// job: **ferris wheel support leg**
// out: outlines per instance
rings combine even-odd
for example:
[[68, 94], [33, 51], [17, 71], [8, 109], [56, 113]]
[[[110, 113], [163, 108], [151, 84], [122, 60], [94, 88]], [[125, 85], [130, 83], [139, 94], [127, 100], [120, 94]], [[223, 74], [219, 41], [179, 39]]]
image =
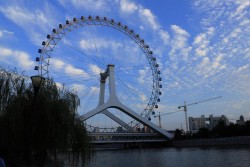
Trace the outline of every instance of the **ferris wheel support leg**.
[[135, 112], [124, 105], [116, 98], [111, 98], [113, 99], [109, 99], [109, 100], [107, 103], [103, 104], [92, 110], [80, 117], [84, 121], [93, 116], [107, 109], [108, 108], [116, 108], [120, 110], [131, 117], [135, 119], [143, 124], [148, 126], [152, 129], [170, 139], [174, 137], [171, 134], [155, 125], [154, 124], [143, 117]]
[[106, 103], [104, 104], [103, 104], [90, 111], [89, 111], [80, 117], [82, 121], [83, 120], [84, 121], [103, 111], [108, 108], [108, 104]]
[[[122, 120], [110, 112], [106, 109], [101, 112], [101, 113], [107, 116], [113, 120], [126, 129], [132, 132], [134, 131], [134, 129]], [[107, 73], [108, 69], [105, 73], [101, 73], [100, 80], [100, 88], [99, 101], [98, 106], [102, 105], [103, 103], [104, 105], [105, 86], [107, 75]]]
[[155, 131], [161, 134], [170, 139], [173, 138], [173, 135], [164, 130], [157, 126], [152, 123], [153, 122], [148, 121], [148, 120], [137, 113], [124, 105], [120, 102], [117, 102], [116, 106], [114, 107], [119, 109], [131, 117], [135, 119], [143, 124], [148, 126]]
[[[109, 103], [105, 103], [86, 113], [80, 117], [82, 121], [83, 120], [84, 121], [90, 118], [99, 113], [102, 113], [106, 115], [112, 119], [125, 128], [131, 131], [135, 131], [134, 130], [131, 126], [127, 125], [124, 121], [121, 120], [117, 117], [108, 111], [107, 108], [111, 107], [110, 106], [110, 104]], [[112, 108], [114, 108], [113, 106]]]
[[104, 102], [104, 87], [102, 86], [99, 88], [103, 89], [100, 93], [100, 96], [103, 96], [99, 98], [99, 106], [85, 114], [81, 117], [83, 121], [99, 113], [104, 111], [106, 112], [108, 108], [116, 108], [120, 110], [134, 119], [141, 123], [150, 127], [150, 128], [163, 135], [167, 138], [169, 139], [173, 138], [173, 135], [155, 125], [151, 122], [146, 119], [126, 106], [120, 102], [116, 95], [115, 86], [114, 69], [114, 65], [108, 65], [107, 72], [108, 72], [109, 80], [109, 98], [107, 102], [105, 104]]
[[107, 110], [105, 110], [101, 112], [116, 122], [123, 127], [132, 132], [134, 131], [134, 129], [126, 123], [119, 118], [115, 116], [115, 115], [111, 113]]
[[114, 65], [108, 65], [109, 81], [109, 88], [110, 94], [109, 99], [107, 103], [111, 106], [115, 108], [117, 108], [125, 113], [131, 117], [135, 119], [143, 124], [148, 126], [152, 129], [160, 133], [168, 138], [172, 138], [172, 135], [166, 131], [153, 124], [153, 123], [149, 121], [145, 118], [140, 115], [127, 107], [121, 103], [118, 99], [116, 95], [115, 83], [114, 70]]

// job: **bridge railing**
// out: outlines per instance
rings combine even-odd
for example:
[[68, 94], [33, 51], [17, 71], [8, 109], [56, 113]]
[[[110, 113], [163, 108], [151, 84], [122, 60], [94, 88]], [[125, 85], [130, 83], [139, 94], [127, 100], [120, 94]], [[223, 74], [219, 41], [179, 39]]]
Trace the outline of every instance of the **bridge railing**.
[[164, 137], [156, 133], [104, 133], [98, 132], [96, 133], [89, 133], [89, 135], [91, 138], [92, 143], [120, 143], [137, 142], [161, 142], [166, 141], [168, 140]]

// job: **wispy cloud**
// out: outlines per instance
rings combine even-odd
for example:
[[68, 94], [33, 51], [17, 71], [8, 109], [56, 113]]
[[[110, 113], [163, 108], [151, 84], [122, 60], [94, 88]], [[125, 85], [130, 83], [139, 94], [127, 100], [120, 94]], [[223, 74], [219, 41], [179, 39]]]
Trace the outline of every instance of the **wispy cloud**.
[[120, 10], [125, 13], [131, 14], [138, 10], [139, 7], [134, 3], [132, 2], [130, 2], [126, 0], [121, 0], [120, 3]]
[[54, 11], [52, 7], [46, 2], [45, 2], [42, 7], [43, 8], [28, 8], [21, 3], [17, 3], [13, 4], [14, 3], [7, 4], [0, 7], [0, 12], [7, 18], [16, 24], [26, 32], [26, 34], [34, 44], [39, 45], [41, 45], [41, 43], [45, 36], [44, 34], [48, 33], [54, 25], [55, 22], [53, 18], [56, 16], [51, 13]]
[[160, 27], [159, 28], [159, 23], [157, 23], [155, 15], [151, 12], [151, 10], [143, 8], [140, 8], [139, 12], [142, 18], [144, 18], [144, 20], [148, 22], [148, 23], [154, 30], [158, 30]]
[[[34, 30], [34, 27], [37, 27], [43, 24], [45, 24], [47, 23], [47, 19], [45, 18], [43, 13], [41, 10], [37, 10], [33, 13], [18, 6], [10, 6], [6, 7], [1, 7], [0, 10], [5, 16], [25, 30], [25, 31], [30, 33], [31, 35], [30, 37], [37, 45], [39, 40], [39, 44], [40, 44], [42, 40], [41, 35]], [[31, 37], [32, 35], [32, 39]]]
[[34, 24], [38, 25], [42, 24], [46, 24], [48, 21], [45, 17], [43, 12], [40, 10], [35, 10], [35, 12], [33, 13], [18, 6], [9, 6], [5, 8], [3, 7], [1, 7], [0, 10], [5, 16], [14, 22], [22, 27], [28, 26], [30, 26], [26, 24]]
[[86, 79], [90, 77], [88, 73], [83, 69], [75, 67], [74, 66], [73, 64], [70, 64], [59, 59], [55, 58], [54, 58], [50, 60], [51, 67], [50, 69], [52, 73], [59, 73], [63, 75], [65, 74], [71, 77], [76, 77], [76, 76], [83, 79], [84, 78]]
[[88, 37], [85, 39], [80, 40], [79, 45], [82, 50], [89, 55], [92, 55], [100, 58], [100, 59], [104, 58], [107, 62], [102, 62], [105, 63], [113, 63], [113, 61], [117, 61], [119, 62], [124, 60], [124, 57], [126, 57], [126, 62], [121, 62], [123, 63], [118, 65], [124, 66], [126, 63], [132, 65], [142, 64], [144, 59], [145, 63], [146, 62], [146, 58], [144, 54], [142, 52], [139, 46], [132, 40], [126, 37], [116, 38], [117, 37], [111, 38], [104, 38]]
[[96, 75], [100, 75], [101, 72], [103, 72], [105, 71], [96, 65], [94, 64], [89, 64], [89, 66], [91, 73], [95, 74]]
[[[196, 92], [204, 87], [214, 90], [217, 89], [223, 89], [220, 83], [223, 83], [227, 85], [224, 91], [228, 91], [237, 90], [244, 94], [241, 90], [242, 85], [245, 89], [249, 89], [245, 84], [240, 82], [240, 80], [248, 81], [248, 78], [246, 74], [249, 70], [246, 65], [249, 64], [249, 53], [247, 53], [249, 47], [249, 43], [245, 41], [250, 41], [249, 36], [249, 21], [247, 21], [246, 17], [236, 11], [239, 10], [244, 13], [248, 6], [248, 3], [242, 1], [242, 2], [237, 1], [237, 3], [221, 1], [195, 1], [194, 6], [196, 11], [203, 12], [202, 24], [201, 24], [203, 31], [195, 36], [191, 34], [177, 25], [171, 25], [172, 34], [169, 39], [170, 50], [169, 54], [170, 58], [164, 65], [166, 68], [163, 73], [163, 78], [167, 78], [168, 86], [177, 88], [181, 90], [187, 88], [191, 90], [195, 88]], [[245, 69], [233, 77], [228, 77], [237, 72], [239, 65], [241, 69]], [[237, 19], [233, 18], [232, 14], [238, 15]]]
[[215, 56], [213, 61], [210, 61], [209, 57], [204, 57], [200, 64], [198, 65], [196, 69], [197, 73], [197, 75], [201, 76], [205, 78], [209, 78], [207, 77], [212, 76], [216, 73], [217, 73], [226, 68], [226, 66], [219, 63], [222, 61], [223, 57], [223, 56], [221, 53], [219, 56], [218, 54], [216, 58]]
[[54, 68], [57, 70], [61, 70], [64, 66], [65, 64], [66, 63], [61, 60], [56, 58], [54, 58], [50, 60], [50, 63], [53, 67]]
[[83, 92], [86, 88], [86, 86], [81, 84], [75, 84], [77, 83], [73, 84], [70, 86], [70, 88], [78, 93]]
[[138, 22], [139, 21], [145, 25], [143, 27], [141, 24], [140, 28], [143, 30], [146, 27], [152, 29], [157, 32], [158, 32], [157, 34], [163, 42], [165, 46], [166, 45], [168, 44], [169, 36], [168, 32], [161, 28], [161, 26], [158, 21], [157, 18], [150, 9], [146, 8], [139, 4], [128, 0], [119, 0], [121, 1], [116, 1], [119, 3], [120, 7], [119, 9], [120, 13], [125, 14], [125, 18], [130, 19], [132, 14], [133, 14], [133, 17], [139, 18], [134, 21]]
[[176, 25], [171, 25], [171, 29], [173, 34], [170, 38], [169, 43], [170, 46], [169, 57], [172, 69], [177, 70], [179, 67], [181, 61], [183, 61], [187, 62], [189, 59], [189, 54], [192, 48], [188, 43], [188, 40], [190, 36], [190, 34], [186, 31], [180, 27]]
[[87, 11], [96, 12], [101, 12], [99, 11], [106, 12], [110, 10], [111, 9], [107, 6], [110, 4], [110, 1], [94, 0], [58, 0], [60, 4], [66, 8], [74, 6], [73, 7], [76, 9], [81, 10], [83, 9]]
[[193, 43], [193, 46], [195, 50], [195, 54], [199, 56], [206, 56], [207, 53], [209, 49], [209, 44], [210, 40], [214, 34], [215, 29], [214, 27], [210, 27], [207, 32], [202, 33], [196, 36]]
[[1, 30], [0, 28], [0, 38], [2, 38], [6, 36], [11, 36], [15, 33], [7, 30]]
[[144, 85], [142, 84], [148, 83], [148, 84], [152, 82], [151, 79], [151, 77], [149, 77], [150, 72], [150, 68], [149, 67], [145, 67], [145, 68], [138, 71], [139, 76], [138, 79], [138, 83]]
[[88, 78], [90, 76], [82, 69], [81, 69], [73, 67], [73, 65], [66, 65], [65, 68], [65, 73], [71, 76], [79, 76], [80, 78], [80, 76], [84, 78]]
[[91, 51], [99, 49], [105, 49], [109, 48], [113, 50], [117, 50], [117, 49], [122, 47], [122, 44], [119, 42], [111, 40], [103, 39], [104, 38], [100, 38], [98, 39], [94, 39], [96, 40], [90, 39], [82, 39], [80, 42], [80, 47], [85, 50], [88, 51], [88, 50]]
[[30, 59], [30, 55], [28, 53], [21, 51], [17, 50], [13, 50], [9, 48], [1, 47], [0, 48], [0, 60], [7, 63], [8, 64], [12, 65], [16, 65], [16, 64], [22, 68], [23, 69], [28, 70], [33, 69], [34, 65], [35, 67], [35, 62], [31, 60]]

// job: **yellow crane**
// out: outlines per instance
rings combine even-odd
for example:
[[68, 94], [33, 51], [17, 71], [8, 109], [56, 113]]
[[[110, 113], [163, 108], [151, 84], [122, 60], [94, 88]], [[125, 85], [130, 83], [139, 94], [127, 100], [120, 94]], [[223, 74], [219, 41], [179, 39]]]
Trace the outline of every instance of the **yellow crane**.
[[158, 117], [159, 123], [159, 127], [161, 128], [162, 127], [161, 124], [161, 116], [167, 115], [181, 111], [185, 111], [183, 110], [178, 110], [176, 111], [170, 112], [162, 114], [161, 115], [159, 111], [159, 114], [154, 116], [154, 118]]
[[188, 128], [187, 113], [187, 106], [189, 106], [201, 103], [216, 99], [220, 98], [223, 96], [219, 96], [217, 97], [216, 97], [204, 100], [192, 103], [188, 104], [187, 105], [185, 101], [184, 104], [185, 105], [179, 106], [178, 105], [178, 109], [184, 108], [183, 109], [183, 110], [185, 113], [186, 128], [186, 132], [188, 132]]

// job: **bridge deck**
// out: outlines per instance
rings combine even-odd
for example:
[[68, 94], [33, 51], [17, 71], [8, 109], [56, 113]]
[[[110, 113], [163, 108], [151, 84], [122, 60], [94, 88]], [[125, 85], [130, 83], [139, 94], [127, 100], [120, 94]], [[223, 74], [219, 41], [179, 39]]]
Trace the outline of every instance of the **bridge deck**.
[[108, 133], [104, 132], [98, 132], [96, 133], [89, 133], [90, 138], [91, 136], [92, 142], [93, 144], [118, 143], [139, 143], [160, 142], [164, 142], [169, 140], [169, 139], [157, 133], [122, 133], [112, 132]]
[[161, 136], [157, 133], [152, 133], [136, 132], [123, 132], [125, 133], [121, 132], [122, 133], [116, 132], [92, 132], [87, 135], [94, 136], [99, 136], [97, 135], [106, 136]]
[[90, 143], [95, 144], [104, 144], [119, 143], [156, 143], [161, 142], [165, 142], [168, 140], [160, 139], [156, 140], [156, 139], [154, 140], [111, 140], [97, 141], [93, 141]]

